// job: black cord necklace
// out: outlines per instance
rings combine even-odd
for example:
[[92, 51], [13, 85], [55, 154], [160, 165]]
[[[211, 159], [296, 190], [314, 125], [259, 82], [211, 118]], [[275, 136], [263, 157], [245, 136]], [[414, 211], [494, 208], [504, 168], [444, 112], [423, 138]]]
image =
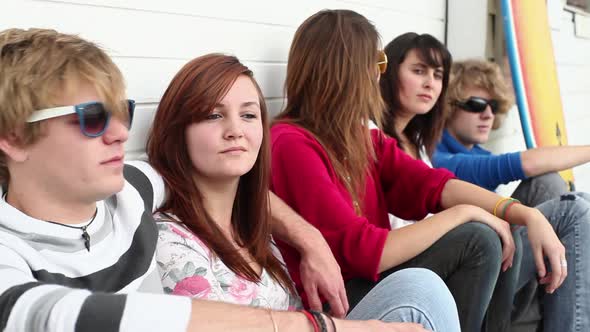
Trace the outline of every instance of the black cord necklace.
[[62, 226], [69, 228], [78, 229], [82, 231], [82, 235], [81, 235], [84, 241], [84, 244], [89, 253], [90, 249], [90, 236], [87, 232], [87, 228], [92, 224], [96, 217], [97, 216], [98, 208], [96, 208], [95, 212], [92, 218], [88, 224], [83, 226], [74, 226], [55, 222], [47, 220], [46, 222], [57, 225]]
[[[89, 251], [90, 251], [90, 237], [88, 233], [87, 232], [87, 228], [92, 224], [96, 217], [97, 216], [98, 208], [96, 208], [94, 214], [92, 218], [88, 224], [84, 226], [74, 226], [68, 225], [47, 220], [45, 221], [56, 225], [63, 226], [69, 228], [78, 229], [82, 231], [82, 235], [81, 235], [84, 241], [85, 248]], [[7, 200], [7, 190], [2, 194], [2, 199], [8, 203]]]

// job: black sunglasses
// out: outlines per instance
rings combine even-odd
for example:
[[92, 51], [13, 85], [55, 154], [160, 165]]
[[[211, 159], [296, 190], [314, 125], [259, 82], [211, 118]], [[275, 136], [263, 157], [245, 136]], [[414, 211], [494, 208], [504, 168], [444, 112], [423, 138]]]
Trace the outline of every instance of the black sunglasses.
[[[76, 113], [79, 119], [80, 127], [81, 132], [86, 136], [91, 137], [97, 137], [103, 135], [110, 121], [111, 116], [111, 112], [105, 108], [103, 103], [94, 101], [71, 106], [65, 106], [45, 109], [34, 112], [27, 122], [36, 122], [51, 118]], [[129, 130], [131, 127], [135, 106], [135, 100], [126, 100], [128, 115], [128, 122], [126, 125]]]
[[499, 104], [497, 100], [493, 99], [487, 99], [479, 97], [474, 97], [472, 96], [465, 100], [455, 100], [452, 104], [466, 111], [474, 113], [481, 113], [485, 111], [487, 105], [489, 105], [493, 114], [497, 114], [499, 110]]

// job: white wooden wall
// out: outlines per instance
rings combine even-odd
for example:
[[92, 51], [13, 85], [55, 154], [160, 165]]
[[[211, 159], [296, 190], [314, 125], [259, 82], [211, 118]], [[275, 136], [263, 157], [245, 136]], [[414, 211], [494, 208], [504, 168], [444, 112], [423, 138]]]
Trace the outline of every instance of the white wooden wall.
[[[580, 15], [564, 11], [562, 18], [560, 29], [552, 33], [557, 65], [567, 132], [569, 144], [590, 144], [590, 39], [578, 37], [574, 31], [574, 18]], [[590, 192], [590, 163], [574, 169], [577, 190]]]
[[279, 111], [283, 104], [283, 89], [288, 51], [295, 30], [303, 20], [319, 10], [326, 8], [334, 9], [341, 8], [352, 9], [364, 15], [376, 24], [385, 44], [399, 34], [409, 31], [432, 34], [443, 41], [444, 37], [445, 0], [422, 0], [402, 1], [380, 0], [302, 0], [296, 1], [250, 0], [201, 1], [197, 0], [67, 0], [60, 1], [40, 0], [2, 0], [0, 12], [0, 30], [12, 27], [25, 28], [33, 27], [52, 28], [61, 32], [78, 34], [103, 46], [121, 69], [127, 81], [129, 97], [138, 101], [138, 111], [127, 147], [128, 157], [132, 157], [144, 150], [145, 139], [156, 105], [173, 75], [190, 59], [211, 52], [222, 52], [236, 55], [253, 70], [273, 114]]

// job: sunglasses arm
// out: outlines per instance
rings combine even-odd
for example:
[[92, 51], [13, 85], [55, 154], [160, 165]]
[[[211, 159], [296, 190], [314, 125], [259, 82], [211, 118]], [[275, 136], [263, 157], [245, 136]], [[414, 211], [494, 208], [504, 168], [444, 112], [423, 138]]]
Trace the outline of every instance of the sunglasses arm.
[[58, 107], [46, 109], [34, 112], [27, 120], [28, 123], [30, 123], [44, 120], [55, 117], [76, 113], [75, 106], [61, 106], [63, 107]]

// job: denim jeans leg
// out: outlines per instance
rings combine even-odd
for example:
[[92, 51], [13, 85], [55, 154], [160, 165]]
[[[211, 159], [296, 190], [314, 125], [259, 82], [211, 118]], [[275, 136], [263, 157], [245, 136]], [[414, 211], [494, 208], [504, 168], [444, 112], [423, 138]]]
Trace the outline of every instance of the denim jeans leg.
[[417, 268], [410, 268], [401, 270], [391, 274], [379, 282], [352, 310], [346, 318], [361, 320], [376, 319], [388, 322], [410, 322], [422, 324], [427, 329], [431, 331], [452, 332], [460, 332], [460, 325], [456, 305], [450, 292], [442, 280], [430, 270]]
[[512, 197], [519, 200], [523, 204], [530, 207], [535, 207], [549, 200], [555, 199], [568, 192], [567, 184], [559, 174], [555, 172], [551, 172], [524, 180], [517, 187], [512, 195]]
[[[565, 332], [590, 331], [590, 195], [583, 193], [571, 193], [563, 195], [559, 198], [544, 203], [537, 207], [550, 222], [566, 249], [566, 253], [568, 276], [560, 287], [552, 294], [544, 294], [542, 298], [543, 308], [543, 319], [544, 331], [558, 331]], [[518, 288], [522, 287], [530, 280], [537, 277], [537, 271], [525, 228], [521, 233], [524, 249]], [[549, 264], [545, 266], [550, 270]]]
[[522, 260], [523, 252], [522, 238], [517, 233], [521, 230], [517, 229], [513, 231], [513, 236], [515, 244], [515, 251], [512, 266], [504, 272], [500, 272], [498, 280], [496, 284], [484, 323], [484, 327], [483, 331], [488, 332], [505, 332], [510, 331], [513, 306], [515, 296], [517, 291], [520, 268]]
[[[527, 284], [520, 288], [515, 297], [511, 320], [511, 330], [518, 332], [532, 332], [536, 331], [542, 323], [542, 313], [541, 302], [539, 297], [538, 282], [536, 279], [531, 279]], [[555, 172], [549, 173], [527, 179], [522, 181], [513, 193], [512, 197], [518, 199], [525, 205], [531, 207], [535, 207], [545, 202], [559, 197], [569, 191], [566, 183], [560, 175]], [[515, 236], [515, 239], [520, 236]]]
[[[401, 269], [414, 267], [430, 269], [443, 279], [454, 298], [458, 309], [462, 332], [480, 332], [482, 328], [484, 317], [488, 308], [500, 269], [502, 253], [501, 243], [498, 234], [488, 226], [478, 222], [470, 222], [459, 226], [450, 231], [419, 255], [408, 261], [382, 273], [380, 281], [390, 274]], [[376, 285], [372, 281], [357, 278], [346, 281], [347, 294], [352, 308]]]

